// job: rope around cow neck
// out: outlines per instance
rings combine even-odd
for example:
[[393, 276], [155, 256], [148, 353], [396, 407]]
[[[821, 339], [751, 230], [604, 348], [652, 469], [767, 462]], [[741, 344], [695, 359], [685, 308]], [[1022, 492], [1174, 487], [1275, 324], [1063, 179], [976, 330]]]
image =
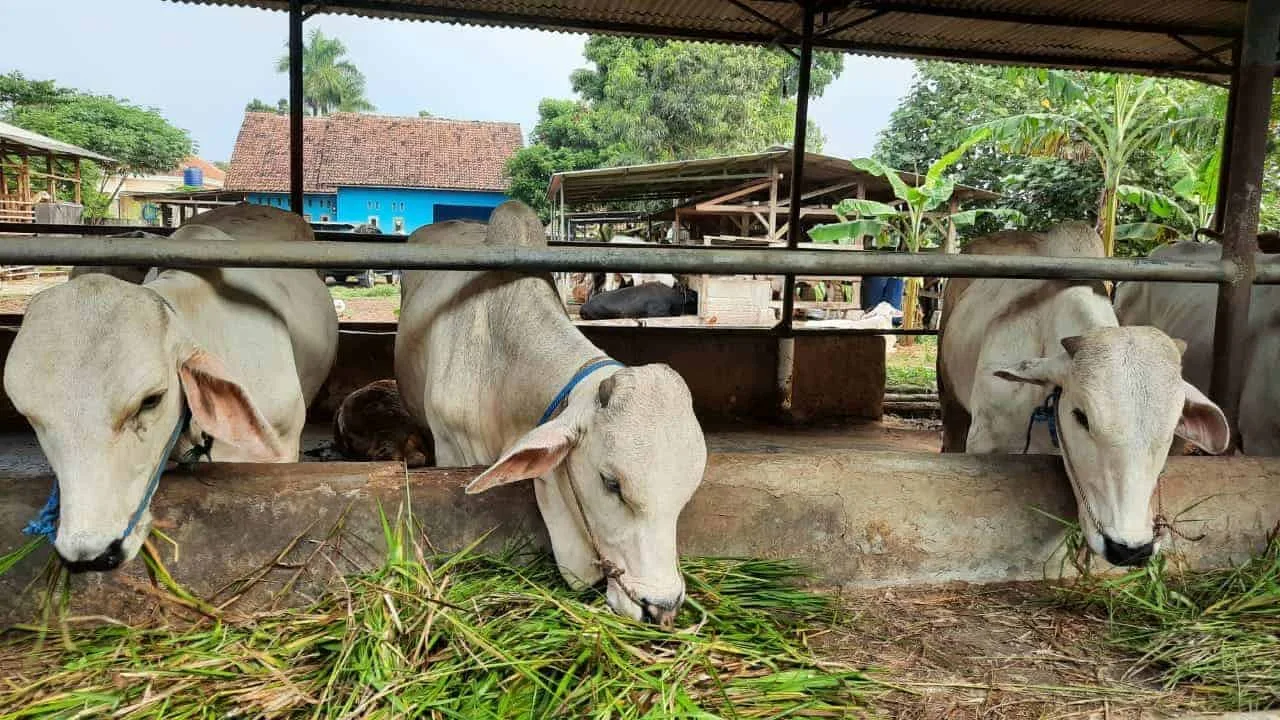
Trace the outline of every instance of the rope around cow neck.
[[[168, 459], [182, 434], [189, 428], [191, 417], [190, 410], [184, 404], [179, 421], [168, 439], [163, 453], [151, 476], [143, 496], [132, 514], [126, 527], [119, 540], [127, 539], [133, 532], [150, 503], [167, 463]], [[22, 532], [26, 535], [43, 537], [51, 543], [55, 542], [60, 509], [60, 497], [58, 481], [55, 477], [49, 496], [35, 518], [27, 523]], [[202, 444], [193, 446], [183, 457], [181, 462], [185, 464], [198, 462], [201, 457], [209, 457], [213, 439], [205, 433]]]
[[[596, 558], [594, 562], [601, 570], [605, 580], [613, 580], [622, 593], [638, 607], [643, 615], [645, 611], [645, 602], [632, 588], [621, 579], [625, 571], [605, 556], [593, 530], [579, 491], [578, 487], [568, 463], [564, 463], [563, 467], [574, 503], [583, 527]], [[601, 357], [586, 361], [553, 399], [538, 422], [538, 426], [545, 424], [558, 415], [566, 405], [569, 394], [584, 379], [599, 369], [612, 366], [625, 367], [622, 363], [607, 357]]]

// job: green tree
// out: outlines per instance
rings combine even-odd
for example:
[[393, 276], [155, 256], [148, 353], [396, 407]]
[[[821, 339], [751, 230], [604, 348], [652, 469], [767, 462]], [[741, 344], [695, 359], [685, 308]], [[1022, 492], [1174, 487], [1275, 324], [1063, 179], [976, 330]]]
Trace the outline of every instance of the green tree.
[[[337, 38], [325, 36], [319, 28], [313, 28], [303, 48], [303, 94], [306, 111], [311, 115], [325, 115], [335, 112], [356, 112], [371, 111], [375, 108], [366, 97], [366, 83], [364, 75], [350, 62], [344, 59], [347, 51], [343, 43]], [[287, 54], [278, 59], [277, 71], [283, 73], [289, 72], [289, 58]]]
[[1103, 182], [1098, 202], [1098, 227], [1107, 255], [1114, 255], [1121, 183], [1132, 176], [1132, 161], [1141, 153], [1171, 148], [1180, 140], [1191, 145], [1204, 144], [1216, 138], [1218, 122], [1201, 95], [1191, 93], [1171, 82], [1128, 75], [1072, 73], [1048, 70], [1016, 70], [1005, 74], [1008, 80], [1035, 88], [1041, 93], [1039, 111], [1023, 113], [978, 124], [974, 130], [989, 133], [1001, 149], [1035, 156], [1054, 157], [1078, 162], [1096, 160]]
[[[1026, 87], [1005, 81], [1003, 68], [930, 61], [916, 62], [916, 76], [908, 93], [903, 97], [877, 141], [873, 156], [887, 166], [920, 174], [954, 147], [973, 125], [1037, 109], [1037, 95]], [[956, 182], [1001, 193], [1000, 206], [1020, 210], [1029, 229], [1043, 229], [1059, 222], [1089, 217], [1094, 211], [1101, 184], [1101, 175], [1094, 166], [1083, 166], [1060, 158], [1032, 157], [1004, 151], [989, 144], [973, 149], [950, 170]], [[999, 224], [990, 218], [981, 218], [967, 233], [980, 234], [994, 230]]]
[[253, 98], [250, 102], [246, 104], [245, 112], [263, 112], [284, 115], [288, 114], [289, 110], [289, 104], [287, 99], [282, 98], [278, 100], [276, 105], [271, 105], [257, 98]]
[[[164, 172], [173, 169], [185, 158], [195, 152], [195, 144], [187, 131], [177, 128], [162, 117], [158, 110], [134, 105], [123, 99], [90, 94], [56, 86], [52, 81], [30, 81], [15, 73], [4, 77], [0, 85], [0, 117], [12, 124], [114, 158], [120, 164], [113, 170], [122, 176]], [[108, 195], [100, 186], [104, 171], [92, 162], [85, 162], [82, 169], [82, 194], [87, 214], [92, 217], [101, 216], [119, 188], [119, 183]]]
[[1260, 224], [1263, 229], [1280, 230], [1280, 80], [1273, 87], [1273, 100], [1271, 116], [1271, 134], [1264, 177]]
[[[571, 81], [577, 100], [543, 100], [539, 107], [539, 120], [530, 137], [530, 143], [507, 164], [514, 196], [547, 214], [546, 188], [553, 172], [751, 152], [792, 141], [797, 71], [795, 60], [780, 51], [764, 48], [611, 37], [591, 37], [583, 52], [590, 65], [571, 74]], [[820, 53], [815, 56], [810, 95], [817, 97], [844, 68], [840, 54]], [[821, 149], [822, 137], [811, 122], [807, 146], [810, 151]]]

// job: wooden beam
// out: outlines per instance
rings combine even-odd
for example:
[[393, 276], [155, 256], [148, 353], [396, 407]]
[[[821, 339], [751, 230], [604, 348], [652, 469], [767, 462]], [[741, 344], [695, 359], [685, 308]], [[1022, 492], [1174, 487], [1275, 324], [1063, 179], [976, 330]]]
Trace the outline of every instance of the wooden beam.
[[[844, 189], [854, 187], [860, 185], [858, 180], [838, 183], [818, 189], [802, 195], [801, 200], [807, 200]], [[784, 207], [789, 206], [791, 199], [781, 200], [780, 205]]]
[[74, 161], [74, 199], [76, 204], [82, 204], [82, 175], [81, 158], [76, 157]]
[[764, 189], [770, 185], [771, 181], [766, 180], [761, 182], [751, 183], [738, 189], [717, 197], [711, 198], [697, 204], [697, 207], [706, 206], [716, 206], [728, 201], [734, 200], [757, 191]]
[[[759, 206], [733, 205], [706, 207], [700, 205], [692, 208], [683, 208], [682, 212], [686, 215], [749, 215], [760, 210]], [[837, 216], [831, 208], [801, 208], [801, 216], [806, 217], [836, 218]]]
[[46, 156], [46, 164], [48, 180], [48, 190], [51, 202], [56, 202], [57, 198], [56, 175], [54, 171], [54, 155], [51, 153]]

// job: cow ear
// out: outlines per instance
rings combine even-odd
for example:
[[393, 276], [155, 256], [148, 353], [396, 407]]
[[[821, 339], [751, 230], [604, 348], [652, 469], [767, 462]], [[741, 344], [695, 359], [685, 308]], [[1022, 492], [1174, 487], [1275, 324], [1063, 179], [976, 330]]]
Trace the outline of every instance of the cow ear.
[[1061, 344], [1069, 356], [1073, 358], [1076, 354], [1082, 345], [1084, 340], [1083, 336], [1071, 336], [1062, 338]]
[[502, 457], [483, 473], [466, 486], [465, 493], [477, 494], [501, 485], [545, 476], [563, 461], [576, 442], [577, 436], [568, 420], [562, 416], [556, 421], [537, 427], [518, 440]]
[[1034, 384], [1044, 386], [1063, 386], [1069, 373], [1071, 365], [1071, 358], [1069, 353], [1062, 353], [1051, 357], [1047, 357], [1024, 360], [1013, 366], [996, 370], [993, 375], [1005, 380]]
[[1176, 435], [1209, 453], [1216, 455], [1225, 452], [1230, 446], [1231, 438], [1229, 425], [1222, 410], [1191, 384], [1183, 381], [1183, 387], [1185, 394], [1185, 403], [1175, 431]]
[[275, 430], [255, 406], [245, 389], [235, 381], [220, 360], [204, 350], [195, 349], [185, 359], [179, 369], [182, 388], [193, 418], [201, 429], [216, 440], [233, 446], [262, 461], [275, 462], [291, 460], [284, 454], [283, 443]]

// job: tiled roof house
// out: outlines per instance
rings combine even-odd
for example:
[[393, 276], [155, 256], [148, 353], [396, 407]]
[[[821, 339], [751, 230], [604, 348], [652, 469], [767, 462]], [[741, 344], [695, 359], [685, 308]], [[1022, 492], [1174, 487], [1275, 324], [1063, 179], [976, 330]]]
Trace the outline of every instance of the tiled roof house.
[[[506, 199], [507, 181], [504, 170], [508, 159], [522, 147], [521, 129], [516, 123], [488, 122], [339, 113], [329, 116], [304, 118], [304, 212], [313, 221], [375, 224], [385, 232], [411, 232], [419, 226], [449, 219], [487, 219], [491, 210]], [[225, 185], [227, 190], [244, 191], [250, 202], [289, 208], [288, 117], [276, 113], [246, 113], [233, 153]]]

